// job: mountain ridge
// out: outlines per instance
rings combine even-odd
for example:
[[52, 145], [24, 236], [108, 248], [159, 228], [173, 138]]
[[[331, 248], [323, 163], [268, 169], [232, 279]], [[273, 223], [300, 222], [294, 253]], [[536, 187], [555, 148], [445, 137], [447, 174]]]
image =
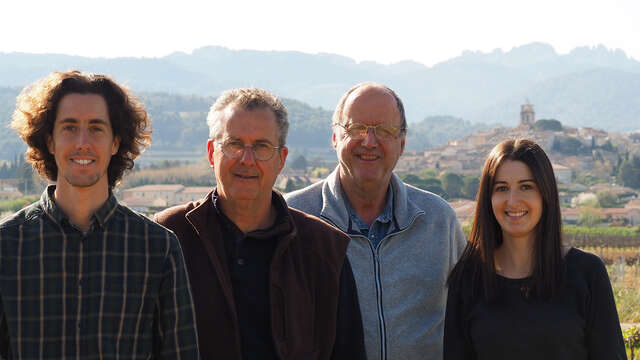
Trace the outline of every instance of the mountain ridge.
[[[578, 47], [565, 54], [558, 54], [552, 46], [544, 43], [530, 43], [505, 51], [498, 49], [491, 52], [467, 51], [456, 57], [431, 66], [408, 60], [386, 65], [370, 61], [358, 62], [346, 56], [325, 53], [311, 54], [295, 51], [232, 50], [217, 45], [199, 48], [190, 53], [178, 52], [155, 58], [91, 58], [60, 54], [54, 55], [15, 53], [0, 53], [0, 86], [20, 87], [46, 75], [50, 71], [77, 68], [87, 71], [108, 73], [138, 92], [165, 92], [183, 95], [216, 96], [223, 90], [234, 87], [258, 86], [271, 91], [284, 98], [295, 99], [316, 107], [332, 110], [344, 91], [363, 80], [386, 83], [403, 99], [409, 123], [419, 122], [426, 117], [444, 114], [473, 123], [502, 123], [510, 126], [518, 121], [516, 103], [529, 98], [541, 115], [556, 118], [573, 126], [594, 126], [609, 131], [632, 131], [640, 128], [640, 104], [636, 101], [640, 86], [635, 80], [640, 71], [640, 63], [618, 49], [609, 49], [602, 45], [591, 47]], [[539, 93], [545, 89], [560, 89], [567, 79], [583, 85], [570, 87], [570, 93], [560, 99], [552, 94]], [[604, 75], [596, 79], [592, 76], [579, 77], [597, 69]], [[602, 88], [613, 89], [606, 94], [607, 104], [602, 103]], [[620, 78], [631, 79], [623, 88], [617, 88]], [[569, 109], [558, 114], [552, 112], [561, 108]], [[565, 105], [559, 101], [575, 101]]]

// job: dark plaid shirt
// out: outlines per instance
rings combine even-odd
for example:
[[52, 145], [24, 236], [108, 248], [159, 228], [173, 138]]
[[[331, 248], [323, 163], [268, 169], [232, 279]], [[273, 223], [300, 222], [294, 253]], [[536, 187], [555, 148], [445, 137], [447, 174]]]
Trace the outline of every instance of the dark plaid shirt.
[[3, 357], [29, 359], [68, 359], [148, 359], [153, 358], [198, 359], [196, 330], [189, 284], [179, 243], [172, 233], [148, 219], [119, 204], [113, 195], [93, 215], [90, 230], [84, 233], [72, 225], [53, 200], [54, 186], [50, 186], [43, 194], [40, 201], [0, 222], [0, 353]]

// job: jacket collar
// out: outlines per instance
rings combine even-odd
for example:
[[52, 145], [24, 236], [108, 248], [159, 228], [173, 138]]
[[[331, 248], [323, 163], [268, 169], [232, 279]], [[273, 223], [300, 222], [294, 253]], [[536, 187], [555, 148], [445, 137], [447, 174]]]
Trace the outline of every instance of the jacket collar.
[[[228, 273], [228, 268], [227, 259], [222, 239], [221, 220], [214, 204], [214, 189], [206, 195], [204, 199], [198, 203], [193, 203], [194, 207], [190, 205], [187, 209], [186, 219], [198, 236], [204, 247], [210, 262], [215, 270], [217, 277], [221, 283], [222, 290], [232, 311], [233, 320], [237, 325], [237, 314], [233, 297], [232, 283]], [[297, 229], [295, 223], [283, 197], [280, 193], [273, 191], [272, 201], [276, 201], [276, 207], [283, 209], [281, 219], [276, 220], [278, 230], [286, 226], [290, 230], [288, 234], [284, 234], [279, 238], [277, 247], [272, 258], [276, 259], [283, 253], [297, 233]], [[276, 278], [276, 274], [272, 274], [271, 278]], [[214, 241], [218, 239], [221, 241]]]
[[[274, 222], [268, 229], [258, 229], [247, 233], [246, 235], [253, 238], [262, 239], [274, 237], [282, 238], [287, 235], [292, 233], [296, 233], [294, 222], [289, 213], [287, 204], [282, 195], [276, 191], [272, 191], [272, 198], [271, 202], [276, 211], [276, 217]], [[219, 218], [224, 218], [224, 221], [236, 225], [221, 211], [217, 189], [212, 192], [211, 197], [212, 203]]]
[[[343, 190], [338, 176], [339, 166], [327, 177], [322, 187], [322, 199], [323, 203], [320, 216], [327, 219], [340, 229], [346, 232], [349, 227], [349, 215], [343, 197]], [[392, 173], [390, 181], [392, 185], [393, 197], [393, 215], [398, 227], [398, 231], [404, 230], [412, 223], [416, 216], [425, 213], [408, 199], [407, 190], [406, 186], [396, 174]]]

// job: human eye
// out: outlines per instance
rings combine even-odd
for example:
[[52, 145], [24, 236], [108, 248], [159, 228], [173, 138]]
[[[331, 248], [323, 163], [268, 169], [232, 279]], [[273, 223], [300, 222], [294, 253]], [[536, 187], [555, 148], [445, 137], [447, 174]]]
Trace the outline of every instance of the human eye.
[[271, 145], [267, 143], [262, 142], [258, 142], [253, 145], [254, 152], [257, 158], [259, 159], [268, 158], [271, 154], [274, 149], [275, 148]]
[[91, 128], [90, 126], [90, 131], [94, 133], [101, 133], [105, 131], [104, 127], [100, 126], [92, 126]]
[[267, 150], [268, 151], [272, 149], [273, 148], [270, 144], [266, 143], [258, 142], [259, 143], [255, 143], [253, 146], [256, 151], [263, 151]]
[[494, 192], [503, 192], [508, 190], [508, 187], [505, 185], [498, 185], [494, 188]]
[[395, 127], [386, 125], [380, 125], [376, 127], [376, 132], [379, 137], [386, 139], [393, 138], [396, 134], [397, 129]]
[[521, 189], [524, 190], [535, 190], [535, 184], [531, 183], [525, 183], [521, 185]]
[[236, 152], [242, 151], [244, 149], [244, 145], [241, 141], [237, 140], [227, 140], [223, 145], [223, 147], [230, 151], [235, 153]]
[[67, 125], [63, 125], [61, 129], [64, 132], [74, 132], [76, 130], [76, 126], [72, 124], [65, 124]]
[[367, 126], [363, 124], [357, 123], [352, 123], [347, 126], [347, 131], [350, 135], [359, 137], [365, 135], [367, 130]]

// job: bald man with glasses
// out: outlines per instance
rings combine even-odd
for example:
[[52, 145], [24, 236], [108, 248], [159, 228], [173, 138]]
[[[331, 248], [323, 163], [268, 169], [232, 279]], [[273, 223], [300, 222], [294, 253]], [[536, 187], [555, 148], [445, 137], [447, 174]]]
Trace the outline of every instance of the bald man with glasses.
[[373, 83], [361, 83], [348, 90], [340, 101], [333, 115], [333, 133], [332, 142], [339, 160], [337, 168], [325, 180], [284, 196], [290, 206], [317, 216], [347, 233], [352, 238], [347, 251], [356, 281], [362, 314], [367, 355], [369, 360], [413, 359], [442, 360], [443, 333], [446, 296], [445, 282], [450, 270], [455, 264], [465, 245], [465, 240], [453, 209], [438, 196], [403, 183], [392, 171], [404, 149], [407, 126], [403, 104], [395, 92], [384, 85]]
[[203, 358], [243, 360], [268, 359], [365, 359], [362, 325], [355, 282], [346, 254], [349, 237], [318, 219], [288, 207], [281, 195], [272, 189], [277, 176], [284, 166], [288, 151], [285, 144], [288, 127], [287, 110], [278, 98], [263, 90], [252, 88], [227, 90], [214, 102], [207, 119], [211, 135], [207, 145], [208, 159], [214, 171], [217, 182], [216, 188], [202, 200], [168, 209], [156, 215], [156, 220], [174, 231], [181, 242], [193, 292], [198, 334]]

